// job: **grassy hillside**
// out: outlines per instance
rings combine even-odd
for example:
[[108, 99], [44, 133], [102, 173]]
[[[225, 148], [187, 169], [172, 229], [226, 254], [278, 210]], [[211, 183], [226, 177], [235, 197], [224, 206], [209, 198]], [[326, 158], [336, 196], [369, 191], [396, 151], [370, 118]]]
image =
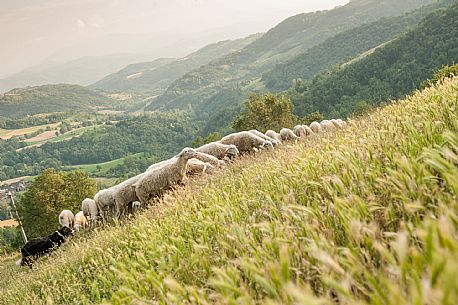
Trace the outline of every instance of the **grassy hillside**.
[[[259, 79], [263, 73], [271, 69], [274, 64], [283, 63], [295, 56], [300, 54], [312, 47], [341, 32], [376, 20], [382, 17], [401, 15], [406, 12], [413, 10], [425, 4], [430, 4], [433, 0], [411, 0], [407, 1], [387, 0], [359, 0], [352, 1], [348, 4], [331, 10], [297, 15], [289, 18], [273, 28], [261, 37], [241, 50], [222, 57], [194, 71], [188, 73], [170, 85], [166, 92], [147, 108], [147, 110], [188, 108], [190, 103], [193, 107], [199, 106], [198, 112], [203, 111], [208, 112], [215, 106], [208, 102], [221, 92], [228, 88], [240, 86], [245, 87], [243, 82]], [[224, 99], [221, 103], [232, 104], [232, 99]]]
[[359, 108], [363, 108], [369, 105], [376, 105], [385, 100], [398, 98], [410, 93], [425, 81], [433, 76], [434, 71], [444, 65], [451, 65], [458, 62], [458, 4], [456, 3], [450, 8], [433, 13], [427, 17], [416, 27], [383, 47], [378, 49], [372, 54], [360, 60], [334, 71], [317, 76], [309, 83], [299, 84], [290, 92], [294, 97], [295, 110], [301, 116], [318, 110], [323, 114], [339, 117], [348, 115]]
[[346, 62], [358, 56], [363, 53], [379, 46], [393, 39], [398, 35], [417, 25], [420, 21], [434, 10], [448, 6], [456, 1], [450, 0], [444, 0], [418, 9], [403, 16], [387, 17], [369, 24], [365, 24], [357, 28], [348, 30], [328, 39], [324, 42], [316, 46], [311, 48], [306, 52], [288, 60], [288, 62], [278, 65], [273, 69], [263, 75], [262, 80], [269, 90], [278, 91], [286, 90], [290, 88], [294, 79], [299, 79], [306, 80], [311, 79], [321, 71], [329, 68], [334, 65]]
[[109, 75], [89, 87], [93, 88], [111, 91], [145, 91], [155, 93], [161, 93], [174, 81], [182, 76], [186, 73], [208, 63], [213, 60], [232, 52], [238, 51], [261, 36], [259, 33], [242, 39], [224, 41], [208, 45], [193, 53], [181, 59], [161, 59], [150, 62], [141, 63], [130, 65], [116, 73]]
[[15, 118], [21, 118], [30, 115], [53, 112], [78, 111], [92, 111], [98, 107], [114, 106], [115, 101], [105, 96], [88, 89], [81, 86], [75, 85], [59, 84], [61, 85], [48, 85], [22, 88], [18, 89], [14, 89], [4, 94], [0, 94], [0, 118], [2, 117], [10, 119]]
[[42, 303], [73, 304], [99, 303], [105, 300], [115, 304], [135, 303], [186, 304], [342, 304], [458, 304], [458, 261], [458, 229], [456, 220], [458, 187], [458, 78], [437, 87], [426, 90], [350, 122], [346, 129], [268, 153], [244, 159], [214, 177], [195, 182], [172, 194], [126, 225], [113, 227], [74, 240], [57, 251], [51, 260], [42, 260], [32, 271], [14, 266], [15, 257], [5, 258], [0, 269], [1, 304], [38, 304]]

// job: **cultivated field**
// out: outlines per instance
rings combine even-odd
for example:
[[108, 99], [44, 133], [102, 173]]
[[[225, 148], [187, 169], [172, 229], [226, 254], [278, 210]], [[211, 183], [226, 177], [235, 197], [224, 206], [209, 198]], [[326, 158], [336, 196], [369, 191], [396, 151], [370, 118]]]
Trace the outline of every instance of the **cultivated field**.
[[51, 124], [36, 126], [31, 127], [27, 128], [11, 130], [4, 129], [0, 129], [0, 139], [6, 140], [11, 138], [15, 136], [25, 135], [26, 134], [30, 134], [37, 131], [41, 129], [45, 129], [49, 126], [51, 129], [55, 129], [60, 123], [54, 123], [56, 124]]
[[[106, 171], [123, 163], [125, 158], [126, 157], [122, 158], [121, 158], [106, 162], [102, 163], [94, 164], [76, 165], [72, 166], [67, 166], [66, 169], [77, 170], [77, 169], [85, 172], [91, 175], [92, 175], [98, 172], [102, 172]], [[131, 155], [132, 156], [138, 156], [143, 154], [144, 153], [140, 153]], [[100, 170], [96, 167], [100, 166]]]
[[33, 270], [13, 266], [15, 257], [0, 260], [0, 304], [88, 304], [106, 302], [114, 304], [271, 304], [458, 304], [458, 77], [436, 88], [429, 89], [350, 122], [347, 128], [336, 133], [308, 139], [296, 145], [286, 145], [273, 153], [265, 152], [253, 157], [247, 157], [214, 176], [191, 182], [185, 189], [171, 193], [129, 223], [94, 232], [88, 236], [77, 237], [50, 258], [41, 260]]

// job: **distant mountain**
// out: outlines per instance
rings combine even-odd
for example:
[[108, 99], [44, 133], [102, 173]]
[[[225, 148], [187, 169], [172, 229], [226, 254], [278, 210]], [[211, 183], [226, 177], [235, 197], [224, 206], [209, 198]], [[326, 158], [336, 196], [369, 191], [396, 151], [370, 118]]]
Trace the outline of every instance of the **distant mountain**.
[[[331, 10], [297, 15], [289, 18], [270, 30], [264, 35], [240, 51], [229, 54], [186, 74], [170, 85], [166, 92], [155, 100], [146, 110], [171, 109], [186, 109], [190, 108], [199, 113], [212, 111], [218, 105], [232, 103], [237, 101], [214, 99], [219, 95], [225, 99], [226, 94], [220, 94], [232, 88], [244, 92], [243, 97], [255, 89], [263, 89], [257, 83], [263, 73], [268, 71], [276, 64], [284, 63], [294, 57], [323, 42], [328, 38], [341, 32], [376, 20], [382, 17], [400, 15], [435, 1], [433, 0], [409, 0], [405, 1], [391, 0], [355, 0], [346, 5]], [[208, 102], [213, 100], [213, 104]]]
[[[42, 63], [31, 67], [19, 72], [0, 79], [0, 93], [16, 88], [49, 84], [71, 83], [86, 86], [98, 81], [108, 75], [116, 72], [130, 64], [151, 61], [158, 58], [167, 57], [180, 58], [212, 42], [225, 39], [229, 37], [237, 37], [237, 33], [242, 32], [238, 27], [229, 34], [229, 29], [224, 28], [212, 31], [175, 36], [169, 36], [165, 34], [142, 34], [136, 35], [116, 34], [99, 37], [95, 39], [81, 42], [75, 45], [58, 50], [49, 58]], [[122, 51], [114, 54], [103, 55], [110, 49]], [[77, 57], [77, 54], [87, 54], [89, 49], [94, 55]], [[119, 47], [119, 41], [123, 41], [125, 45]]]
[[57, 85], [48, 85], [22, 88], [18, 89], [14, 89], [4, 94], [0, 94], [0, 118], [2, 117], [11, 119], [18, 118], [41, 113], [60, 112], [77, 110], [92, 111], [99, 107], [112, 107], [115, 101], [110, 98], [86, 88], [78, 85], [68, 85], [61, 84]]
[[164, 90], [174, 81], [190, 71], [208, 63], [213, 60], [232, 52], [238, 51], [254, 41], [262, 35], [256, 34], [242, 39], [224, 41], [208, 45], [189, 55], [183, 58], [177, 59], [159, 59], [154, 61], [134, 64], [128, 66], [116, 73], [109, 75], [90, 86], [91, 88], [112, 91], [145, 91], [154, 93], [158, 90]]
[[71, 61], [60, 63], [48, 63], [35, 66], [0, 80], [0, 92], [21, 87], [42, 85], [49, 84], [67, 83], [83, 85], [88, 85], [111, 73], [115, 72], [128, 64], [154, 58], [154, 54], [112, 54], [114, 55], [84, 57]]
[[329, 116], [338, 117], [344, 117], [356, 111], [365, 109], [370, 106], [379, 104], [388, 100], [398, 98], [410, 93], [421, 86], [425, 81], [433, 76], [434, 71], [445, 65], [451, 65], [458, 62], [458, 2], [449, 8], [440, 10], [429, 15], [416, 27], [380, 48], [376, 49], [373, 53], [350, 64], [344, 65], [336, 70], [320, 74], [310, 82], [298, 83], [288, 92], [292, 95], [296, 113], [302, 116], [317, 111]]
[[263, 74], [262, 80], [268, 90], [275, 91], [281, 91], [289, 89], [295, 79], [307, 80], [312, 78], [322, 71], [334, 65], [343, 63], [369, 54], [375, 50], [375, 48], [382, 46], [400, 34], [417, 25], [425, 17], [433, 11], [437, 9], [449, 6], [455, 2], [455, 0], [444, 0], [425, 6], [401, 16], [390, 17], [386, 17], [372, 23], [366, 24], [359, 27], [342, 32], [328, 39], [322, 43], [291, 59], [283, 64], [277, 65], [270, 71]]

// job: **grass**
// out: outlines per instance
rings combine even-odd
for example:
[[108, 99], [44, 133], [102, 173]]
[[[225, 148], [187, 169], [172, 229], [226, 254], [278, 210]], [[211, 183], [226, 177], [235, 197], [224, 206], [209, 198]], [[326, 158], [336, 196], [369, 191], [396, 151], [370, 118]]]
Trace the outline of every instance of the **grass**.
[[12, 138], [13, 136], [17, 136], [34, 133], [35, 132], [41, 129], [45, 130], [48, 126], [52, 129], [56, 128], [59, 124], [60, 123], [54, 123], [52, 124], [48, 124], [44, 125], [36, 126], [20, 129], [11, 130], [5, 129], [0, 129], [0, 139], [6, 140]]
[[41, 260], [33, 271], [11, 265], [0, 269], [1, 304], [85, 304], [109, 302], [113, 304], [417, 304], [458, 304], [458, 201], [458, 77], [350, 122], [346, 129], [318, 138], [311, 138], [297, 145], [286, 146], [272, 153], [264, 153], [244, 159], [215, 176], [192, 182], [185, 188], [169, 194], [130, 222], [76, 238], [57, 251], [53, 258]]
[[72, 130], [64, 134], [51, 138], [40, 141], [28, 142], [28, 146], [35, 146], [42, 145], [46, 143], [52, 143], [67, 140], [76, 136], [78, 136], [84, 133], [84, 132], [92, 130], [101, 126], [97, 126], [96, 125], [92, 126], [84, 127]]
[[[122, 157], [124, 158], [121, 158], [106, 162], [102, 163], [94, 164], [76, 165], [72, 166], [67, 166], [65, 167], [66, 169], [75, 170], [79, 169], [91, 175], [95, 175], [94, 174], [106, 172], [106, 171], [119, 165], [123, 164], [124, 160], [127, 157]], [[129, 156], [139, 156], [143, 154], [144, 153], [137, 153]], [[96, 167], [100, 165], [100, 170]]]

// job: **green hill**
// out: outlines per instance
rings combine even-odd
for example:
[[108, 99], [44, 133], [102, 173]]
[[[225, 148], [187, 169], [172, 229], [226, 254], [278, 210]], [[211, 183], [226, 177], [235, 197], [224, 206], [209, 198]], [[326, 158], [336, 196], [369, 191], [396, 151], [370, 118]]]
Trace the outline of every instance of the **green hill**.
[[253, 89], [251, 85], [257, 81], [263, 73], [271, 69], [273, 65], [284, 62], [304, 52], [310, 48], [341, 32], [376, 20], [382, 17], [400, 15], [434, 1], [430, 0], [411, 0], [407, 1], [387, 0], [359, 0], [331, 10], [297, 15], [289, 18], [270, 30], [260, 38], [241, 50], [222, 57], [198, 69], [188, 73], [170, 85], [166, 92], [155, 100], [146, 110], [171, 109], [179, 108], [184, 110], [191, 106], [196, 113], [208, 112], [215, 108], [217, 104], [230, 104], [235, 102], [231, 99], [217, 100], [214, 105], [210, 101], [224, 91], [234, 88], [246, 94]]
[[454, 4], [450, 8], [433, 13], [426, 18], [416, 27], [383, 47], [378, 49], [372, 54], [353, 63], [333, 71], [324, 73], [316, 77], [312, 81], [297, 85], [289, 92], [293, 97], [296, 114], [303, 115], [317, 111], [326, 115], [339, 117], [348, 115], [356, 110], [363, 109], [370, 105], [377, 105], [386, 100], [399, 98], [420, 87], [423, 82], [433, 76], [434, 71], [443, 65], [452, 64], [458, 62], [458, 4]]
[[174, 81], [182, 76], [186, 73], [208, 63], [213, 60], [227, 54], [241, 49], [255, 40], [261, 35], [257, 34], [241, 39], [224, 41], [208, 45], [182, 59], [161, 59], [150, 62], [141, 63], [130, 65], [116, 73], [109, 75], [89, 87], [99, 89], [110, 91], [144, 91], [154, 93], [161, 93]]
[[98, 107], [109, 107], [114, 105], [115, 101], [103, 95], [81, 86], [75, 85], [60, 84], [58, 85], [48, 85], [15, 89], [0, 95], [0, 117], [9, 118], [22, 118], [29, 115], [33, 115], [43, 113], [73, 111], [93, 111]]
[[437, 2], [401, 16], [390, 17], [386, 17], [379, 20], [341, 33], [310, 49], [306, 52], [295, 57], [283, 64], [277, 65], [274, 69], [262, 75], [262, 80], [269, 90], [277, 91], [281, 91], [289, 89], [295, 79], [307, 80], [312, 78], [322, 71], [329, 68], [334, 65], [343, 63], [352, 59], [363, 53], [373, 49], [393, 39], [400, 34], [417, 25], [425, 17], [433, 11], [437, 9], [449, 6], [456, 1], [450, 0]]
[[141, 153], [145, 154], [145, 158], [138, 158], [123, 171], [121, 175], [135, 174], [139, 170], [145, 170], [148, 166], [147, 162], [153, 160], [162, 160], [170, 157], [177, 153], [185, 146], [190, 146], [196, 136], [197, 129], [194, 122], [184, 113], [177, 112], [173, 113], [156, 113], [140, 116], [120, 118], [117, 123], [82, 128], [68, 132], [61, 136], [42, 142], [40, 147], [29, 147], [22, 149], [28, 145], [15, 139], [5, 140], [0, 140], [0, 181], [21, 176], [37, 175], [47, 168], [62, 170], [65, 166], [102, 163]]
[[1, 304], [73, 304], [80, 303], [147, 304], [355, 304], [458, 304], [458, 298], [458, 235], [457, 231], [458, 161], [458, 79], [455, 78], [436, 88], [429, 89], [350, 122], [348, 128], [294, 145], [285, 146], [272, 153], [262, 153], [239, 161], [215, 176], [190, 183], [185, 189], [174, 192], [129, 222], [75, 238], [47, 259], [43, 259], [31, 270], [14, 266], [15, 257], [3, 259], [0, 271]]

